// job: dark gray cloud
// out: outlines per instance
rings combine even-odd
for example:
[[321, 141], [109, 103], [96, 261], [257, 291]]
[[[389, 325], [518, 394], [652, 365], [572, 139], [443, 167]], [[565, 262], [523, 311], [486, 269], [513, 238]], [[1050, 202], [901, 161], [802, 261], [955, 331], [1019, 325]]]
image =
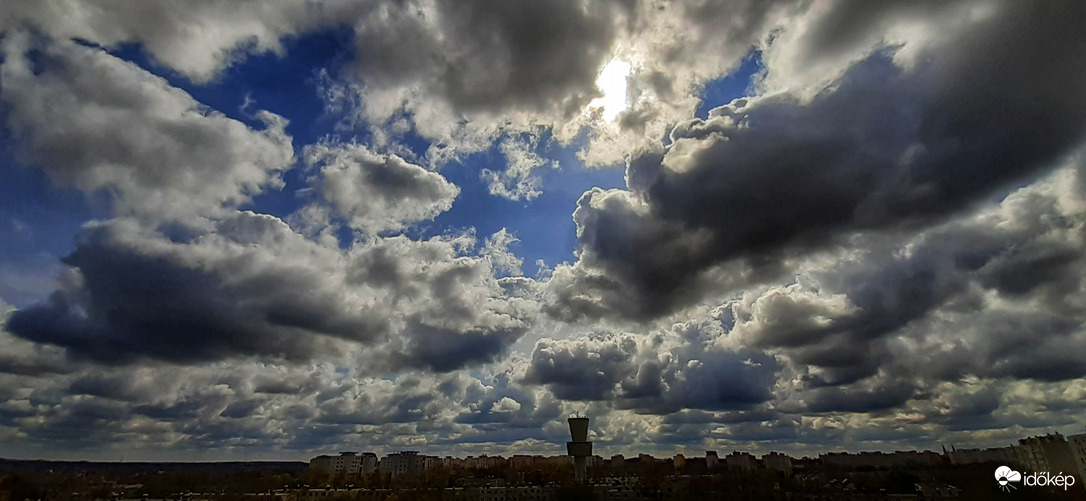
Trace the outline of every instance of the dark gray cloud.
[[447, 371], [492, 360], [526, 332], [538, 308], [528, 292], [502, 284], [489, 257], [467, 255], [476, 242], [470, 235], [415, 241], [402, 236], [361, 243], [346, 251], [307, 239], [273, 216], [239, 212], [215, 222], [214, 230], [175, 240], [125, 218], [89, 224], [66, 262], [79, 277], [41, 303], [12, 313], [5, 327], [17, 337], [67, 348], [69, 354], [108, 363], [128, 363], [142, 357], [178, 362], [190, 362], [252, 356], [270, 360], [306, 361], [318, 356], [338, 357], [353, 346], [373, 350], [372, 370], [395, 370], [405, 366]]
[[637, 369], [631, 365], [632, 359], [639, 349], [634, 339], [626, 338], [621, 340], [607, 339], [565, 340], [561, 341], [543, 340], [536, 344], [532, 354], [532, 362], [526, 374], [525, 380], [530, 383], [546, 385], [559, 398], [570, 400], [601, 400], [613, 397], [614, 386]]
[[[801, 380], [820, 394], [812, 399], [839, 403], [842, 398], [864, 400], [862, 385], [892, 385], [902, 391], [868, 392], [871, 399], [905, 396], [913, 389], [969, 376], [1028, 378], [1050, 381], [1070, 380], [1086, 376], [1086, 366], [1074, 360], [1081, 355], [1086, 308], [1082, 297], [1084, 222], [1077, 170], [1070, 167], [1009, 195], [1001, 204], [934, 227], [903, 241], [891, 237], [855, 238], [863, 253], [836, 261], [815, 260], [794, 285], [775, 286], [726, 304], [720, 316], [730, 336], [740, 343], [782, 355], [792, 363], [810, 369]], [[818, 389], [829, 386], [849, 386], [842, 390]], [[861, 401], [844, 407], [859, 408]]]
[[356, 28], [358, 47], [357, 69], [371, 99], [392, 91], [397, 98], [413, 89], [422, 89], [426, 96], [444, 101], [457, 113], [508, 111], [515, 106], [519, 110], [559, 109], [568, 114], [577, 114], [595, 94], [594, 81], [610, 50], [615, 33], [614, 20], [622, 9], [616, 5], [568, 0], [511, 4], [499, 1], [474, 0], [466, 2], [406, 2], [381, 6], [370, 20], [362, 20]]
[[[616, 403], [619, 408], [629, 408], [644, 412], [666, 414], [689, 408], [715, 410], [743, 409], [768, 401], [777, 376], [778, 364], [772, 357], [760, 352], [743, 350], [736, 352], [709, 350], [676, 351], [676, 362], [662, 367], [651, 364], [642, 365], [639, 369], [636, 381], [633, 385], [623, 385], [623, 392]], [[659, 378], [656, 382], [649, 378]]]
[[163, 404], [143, 404], [132, 407], [132, 414], [140, 416], [145, 416], [160, 421], [167, 422], [187, 420], [192, 420], [199, 417], [199, 412], [204, 408], [205, 403], [197, 399], [186, 399], [175, 403]]
[[0, 372], [12, 374], [29, 375], [38, 376], [46, 374], [64, 374], [73, 371], [69, 364], [62, 356], [52, 360], [43, 360], [37, 357], [22, 355], [6, 354], [0, 358]]
[[[1066, 83], [1086, 79], [1086, 65], [1080, 50], [1086, 43], [1077, 27], [1086, 16], [1080, 6], [1064, 5], [1059, 16], [1035, 4], [1018, 4], [999, 11], [936, 48], [927, 49], [907, 67], [893, 60], [894, 47], [873, 53], [847, 70], [839, 79], [808, 102], [786, 93], [737, 101], [713, 111], [707, 120], [695, 119], [674, 127], [668, 148], [632, 159], [626, 168], [629, 192], [597, 190], [584, 194], [575, 213], [581, 250], [577, 268], [556, 274], [557, 312], [573, 316], [613, 311], [624, 316], [653, 317], [697, 296], [688, 289], [705, 270], [735, 262], [757, 270], [796, 252], [825, 245], [854, 230], [903, 228], [946, 217], [996, 190], [1037, 175], [1081, 142], [1086, 124], [1086, 94]], [[599, 294], [585, 296], [579, 292], [600, 290]]]
[[716, 410], [745, 409], [769, 400], [779, 367], [777, 361], [764, 353], [750, 350], [729, 350], [706, 347], [703, 335], [695, 328], [685, 334], [687, 340], [673, 333], [657, 334], [643, 338], [629, 335], [616, 336], [611, 335], [587, 339], [541, 340], [533, 350], [531, 362], [524, 376], [525, 383], [544, 385], [559, 398], [571, 400], [609, 400], [617, 409], [633, 409], [643, 413], [668, 414], [687, 409]]
[[[897, 416], [910, 414], [925, 416], [914, 424], [927, 429], [936, 426], [955, 431], [1036, 425], [1020, 405], [1022, 385], [1008, 390], [1007, 384], [1076, 388], [1086, 371], [1081, 359], [1086, 342], [1086, 303], [1082, 295], [1084, 224], [1081, 185], [1081, 157], [1075, 156], [1068, 165], [1006, 197], [998, 206], [990, 206], [904, 238], [893, 236], [855, 236], [852, 248], [814, 258], [799, 267], [804, 271], [792, 285], [765, 287], [715, 309], [729, 343], [765, 350], [784, 366], [771, 406], [787, 417], [818, 415], [837, 421], [843, 414], [868, 416], [862, 420], [891, 421]], [[1037, 395], [1038, 403], [1052, 397]]]
[[[172, 242], [158, 234], [141, 229], [131, 221], [119, 220], [89, 225], [65, 263], [80, 271], [81, 283], [68, 290], [57, 291], [44, 303], [14, 312], [5, 327], [14, 334], [35, 341], [68, 347], [71, 353], [109, 363], [127, 362], [138, 355], [180, 362], [249, 355], [299, 360], [330, 351], [333, 345], [313, 333], [357, 340], [374, 340], [388, 331], [387, 320], [374, 313], [347, 313], [342, 292], [314, 267], [299, 267], [298, 259], [321, 250], [293, 233], [274, 217], [240, 213], [218, 225], [223, 233], [210, 235], [187, 244]], [[276, 250], [269, 245], [257, 248], [246, 243], [278, 239], [290, 243]], [[291, 246], [301, 254], [289, 255], [296, 263], [269, 259]]]
[[438, 327], [417, 322], [408, 325], [406, 333], [410, 340], [410, 347], [405, 359], [406, 365], [427, 368], [434, 371], [445, 372], [460, 368], [466, 365], [473, 365], [494, 360], [499, 355], [504, 353], [507, 348], [527, 330], [527, 323], [507, 330], [492, 330], [485, 328], [475, 328], [463, 331]]
[[134, 373], [127, 374], [117, 373], [88, 373], [82, 374], [72, 381], [69, 387], [69, 393], [76, 395], [88, 395], [123, 401], [143, 402], [152, 400], [159, 389], [155, 387], [154, 382], [151, 378], [139, 377], [138, 370]]
[[880, 380], [872, 385], [864, 385], [820, 387], [812, 390], [805, 395], [806, 400], [805, 405], [800, 411], [814, 413], [834, 411], [847, 412], [868, 412], [881, 411], [900, 407], [915, 395], [917, 389], [915, 383], [907, 380]]

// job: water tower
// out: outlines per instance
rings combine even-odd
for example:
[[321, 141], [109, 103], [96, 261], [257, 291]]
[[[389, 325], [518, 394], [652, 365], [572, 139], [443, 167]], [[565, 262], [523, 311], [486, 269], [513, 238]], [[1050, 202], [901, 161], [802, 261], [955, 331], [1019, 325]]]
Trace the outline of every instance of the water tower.
[[592, 442], [587, 440], [589, 417], [575, 417], [568, 418], [568, 420], [572, 441], [567, 442], [567, 453], [574, 458], [575, 474], [576, 480], [582, 482], [587, 479], [586, 466], [587, 460], [592, 454]]

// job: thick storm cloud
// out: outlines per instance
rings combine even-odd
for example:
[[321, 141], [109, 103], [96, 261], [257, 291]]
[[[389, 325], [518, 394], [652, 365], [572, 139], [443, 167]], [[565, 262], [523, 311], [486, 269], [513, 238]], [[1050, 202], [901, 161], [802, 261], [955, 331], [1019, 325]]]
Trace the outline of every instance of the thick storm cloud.
[[[772, 357], [757, 351], [720, 349], [711, 345], [713, 335], [703, 331], [702, 325], [677, 326], [675, 331], [656, 333], [644, 339], [631, 335], [609, 335], [583, 340], [542, 340], [535, 346], [525, 378], [527, 382], [546, 385], [557, 397], [569, 400], [613, 400], [617, 408], [649, 413], [667, 414], [686, 409], [722, 410], [747, 408], [769, 400], [779, 366]], [[720, 333], [720, 326], [712, 322], [706, 329]]]
[[408, 362], [413, 365], [438, 371], [448, 371], [460, 368], [464, 365], [490, 361], [500, 354], [525, 331], [525, 327], [517, 326], [509, 330], [493, 331], [481, 328], [463, 332], [417, 323], [409, 325], [410, 339], [413, 346], [408, 355]]
[[[795, 412], [866, 412], [899, 407], [914, 398], [930, 398], [931, 387], [978, 377], [993, 381], [1005, 378], [1068, 382], [1086, 376], [1086, 366], [1080, 362], [1086, 309], [1082, 308], [1082, 259], [1084, 208], [1081, 201], [1080, 165], [1075, 165], [1009, 195], [998, 207], [986, 209], [933, 228], [907, 240], [880, 243], [868, 241], [863, 254], [844, 255], [837, 261], [811, 262], [793, 284], [773, 286], [722, 305], [716, 314], [726, 329], [726, 343], [762, 348], [798, 371], [780, 408]], [[992, 276], [1009, 277], [994, 282]]]
[[[336, 282], [334, 271], [316, 264], [336, 258], [335, 254], [304, 241], [273, 218], [243, 212], [220, 224], [225, 234], [204, 235], [184, 244], [139, 228], [131, 221], [118, 220], [89, 227], [65, 262], [79, 271], [79, 280], [71, 289], [55, 292], [45, 304], [17, 311], [6, 325], [12, 333], [35, 341], [67, 346], [76, 353], [108, 362], [124, 362], [136, 354], [176, 361], [214, 359], [243, 353], [302, 360], [332, 349], [330, 344], [305, 333], [317, 333], [358, 340], [371, 340], [386, 334], [389, 324], [378, 309], [368, 308], [349, 298]], [[259, 248], [248, 244], [265, 243]]]
[[631, 357], [636, 354], [638, 347], [633, 339], [628, 338], [620, 340], [588, 340], [570, 341], [566, 343], [542, 341], [533, 349], [532, 362], [526, 376], [529, 382], [548, 385], [552, 392], [559, 398], [574, 400], [601, 400], [611, 397], [615, 385], [637, 368], [631, 366]]
[[[1024, 335], [1037, 341], [1058, 339], [1081, 329], [1083, 308], [1077, 302], [1082, 290], [1081, 277], [1084, 213], [1080, 202], [1081, 165], [1076, 169], [1063, 169], [1048, 179], [1019, 190], [1005, 199], [997, 209], [985, 211], [964, 220], [948, 223], [928, 231], [907, 244], [907, 252], [888, 259], [875, 259], [856, 267], [854, 273], [838, 273], [849, 301], [858, 309], [852, 315], [822, 316], [833, 320], [832, 327], [823, 331], [849, 332], [855, 341], [874, 340], [942, 308], [964, 318], [970, 315], [978, 327], [987, 321], [976, 313], [991, 312], [994, 324], [1004, 323], [1003, 327], [988, 325], [980, 330], [991, 330], [983, 343], [992, 348], [991, 355], [1016, 356], [1009, 348], [1014, 339]], [[1016, 304], [1026, 308], [1044, 303], [1047, 307], [1029, 315], [1011, 314], [1019, 319], [1012, 325], [1005, 324], [1004, 309], [1013, 311]], [[982, 356], [971, 361], [961, 360], [957, 368], [986, 371], [999, 362]], [[1036, 332], [1009, 333], [1035, 322]], [[795, 336], [802, 344], [818, 340], [819, 336]]]
[[[558, 300], [571, 316], [611, 312], [642, 317], [656, 316], [681, 304], [692, 295], [684, 291], [701, 273], [722, 263], [741, 262], [756, 267], [806, 249], [827, 245], [853, 231], [897, 229], [946, 216], [1011, 183], [1022, 181], [1049, 167], [1080, 143], [1086, 123], [1086, 96], [1065, 90], [1068, 83], [1086, 80], [1086, 63], [1079, 50], [1085, 43], [1076, 22], [1086, 16], [1075, 6], [1057, 16], [1037, 4], [1016, 4], [920, 55], [907, 68], [895, 63], [893, 47], [876, 52], [851, 66], [839, 79], [806, 102], [787, 93], [743, 99], [713, 110], [707, 120], [695, 119], [674, 127], [667, 148], [629, 160], [626, 175], [629, 191], [590, 191], [580, 199], [575, 216], [581, 248], [577, 266], [557, 274]], [[584, 296], [577, 291], [601, 290], [598, 295]]]
[[[439, 239], [423, 242], [394, 239], [356, 248], [350, 256], [308, 240], [274, 217], [243, 212], [219, 221], [214, 231], [179, 242], [123, 219], [87, 226], [74, 252], [63, 260], [78, 272], [68, 288], [56, 292], [44, 303], [14, 312], [6, 325], [13, 334], [35, 341], [67, 347], [71, 354], [110, 363], [128, 363], [138, 356], [180, 362], [252, 356], [299, 361], [336, 354], [352, 347], [334, 341], [343, 340], [379, 349], [392, 345], [407, 358], [405, 363], [447, 371], [467, 364], [491, 359], [519, 337], [531, 323], [532, 307], [527, 300], [507, 296], [486, 258], [458, 256], [452, 242]], [[458, 245], [471, 245], [470, 239], [462, 238]]]

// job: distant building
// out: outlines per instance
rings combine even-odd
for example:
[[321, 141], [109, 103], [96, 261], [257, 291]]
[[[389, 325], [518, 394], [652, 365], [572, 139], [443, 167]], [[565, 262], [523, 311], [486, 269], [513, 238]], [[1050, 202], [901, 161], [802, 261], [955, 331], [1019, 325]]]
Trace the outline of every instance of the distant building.
[[686, 465], [686, 460], [684, 454], [676, 454], [673, 458], [673, 468], [677, 471], [681, 471], [685, 469]]
[[414, 475], [419, 475], [425, 470], [425, 458], [419, 455], [418, 451], [402, 451], [384, 457], [379, 464], [379, 470], [383, 473], [387, 473], [393, 476]]
[[1077, 469], [1070, 445], [1060, 433], [1051, 433], [1043, 436], [1030, 437], [1019, 440], [1015, 449], [1020, 465], [1027, 470], [1037, 472], [1044, 471], [1053, 473], [1064, 472], [1075, 472]]
[[610, 467], [614, 469], [621, 469], [625, 467], [625, 457], [621, 454], [614, 454], [610, 459]]
[[705, 458], [706, 462], [706, 466], [709, 470], [713, 470], [719, 467], [719, 458], [716, 451], [706, 451], [706, 456]]
[[820, 454], [819, 458], [823, 466], [835, 468], [854, 469], [863, 467], [884, 468], [889, 468], [936, 465], [942, 462], [943, 458], [940, 454], [930, 451], [919, 452], [915, 451], [898, 451], [893, 453], [871, 452], [849, 453], [845, 452]]
[[506, 462], [505, 458], [501, 456], [495, 456], [481, 455], [477, 457], [471, 456], [459, 460], [460, 467], [466, 469], [484, 469], [495, 468], [505, 466]]
[[998, 463], [1002, 464], [1017, 463], [1018, 459], [1014, 447], [1008, 446], [1007, 447], [980, 449], [958, 449], [954, 448], [946, 454], [951, 463], [957, 465], [987, 463]]
[[378, 465], [378, 459], [376, 454], [372, 452], [362, 452], [362, 459], [361, 472], [364, 474], [369, 474], [377, 471]]
[[424, 471], [430, 471], [438, 469], [443, 467], [445, 463], [443, 458], [435, 456], [422, 456], [423, 467]]
[[782, 471], [787, 475], [791, 475], [793, 470], [793, 458], [788, 455], [776, 452], [770, 452], [770, 453], [763, 455], [761, 459], [766, 468], [771, 470]]
[[544, 463], [545, 458], [543, 456], [535, 455], [515, 455], [508, 459], [508, 465], [515, 470], [534, 470]]
[[359, 456], [357, 452], [349, 451], [344, 451], [338, 456], [333, 456], [323, 455], [312, 458], [309, 465], [309, 470], [333, 474], [344, 473], [351, 476], [372, 472], [376, 469], [377, 463], [377, 459], [375, 454], [371, 452], [367, 452]]
[[567, 455], [561, 455], [555, 456], [546, 457], [543, 461], [544, 464], [551, 466], [566, 466], [575, 464], [573, 458]]
[[732, 451], [734, 452], [725, 457], [725, 462], [729, 470], [749, 471], [753, 471], [757, 465], [756, 458], [752, 455], [746, 452]]
[[1078, 483], [1086, 488], [1086, 433], [1082, 434], [1074, 435], [1067, 437], [1072, 456], [1077, 467]]

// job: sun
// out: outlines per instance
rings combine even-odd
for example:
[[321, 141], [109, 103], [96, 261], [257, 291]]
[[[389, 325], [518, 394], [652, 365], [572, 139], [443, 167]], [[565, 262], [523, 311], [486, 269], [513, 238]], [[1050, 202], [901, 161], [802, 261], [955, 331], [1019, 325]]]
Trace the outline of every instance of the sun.
[[612, 121], [623, 111], [627, 108], [627, 86], [632, 67], [630, 63], [617, 59], [613, 59], [605, 66], [596, 80], [596, 86], [603, 95], [591, 101], [588, 105], [590, 109], [602, 109], [602, 115], [605, 120]]

